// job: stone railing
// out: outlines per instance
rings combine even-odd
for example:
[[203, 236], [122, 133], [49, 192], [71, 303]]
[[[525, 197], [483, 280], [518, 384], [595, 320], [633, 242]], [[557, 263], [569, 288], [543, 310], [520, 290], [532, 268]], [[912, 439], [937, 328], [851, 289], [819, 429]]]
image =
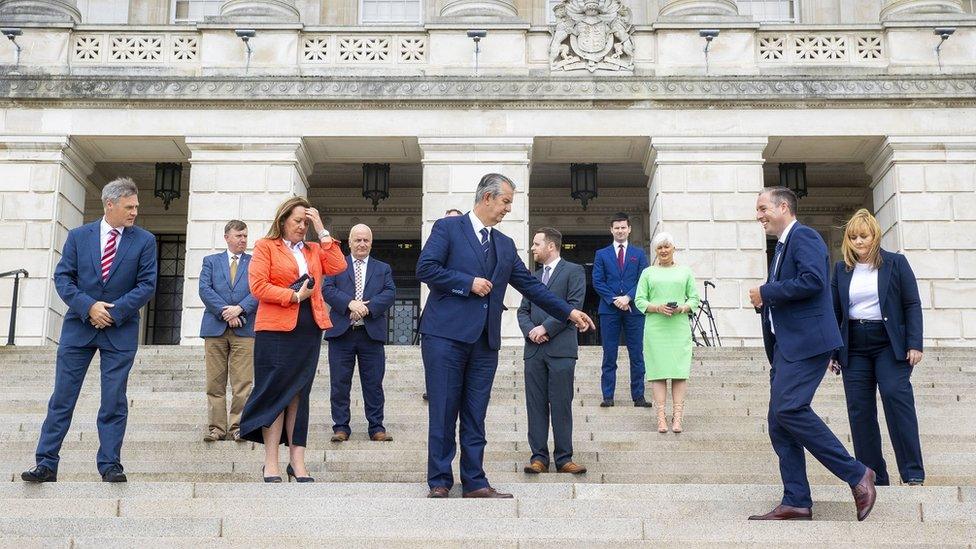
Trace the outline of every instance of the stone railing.
[[201, 35], [197, 33], [177, 32], [160, 32], [79, 32], [71, 35], [69, 51], [71, 65], [188, 65], [199, 64], [200, 58]]
[[761, 32], [756, 35], [757, 61], [760, 66], [791, 65], [860, 65], [883, 66], [887, 64], [887, 60], [884, 35], [876, 31], [834, 31], [822, 32], [801, 31], [797, 32]]
[[373, 32], [352, 34], [343, 32], [327, 33], [309, 32], [301, 35], [299, 64], [312, 65], [353, 65], [357, 64], [374, 65], [423, 64], [428, 61], [428, 35], [423, 32], [407, 32], [390, 34]]

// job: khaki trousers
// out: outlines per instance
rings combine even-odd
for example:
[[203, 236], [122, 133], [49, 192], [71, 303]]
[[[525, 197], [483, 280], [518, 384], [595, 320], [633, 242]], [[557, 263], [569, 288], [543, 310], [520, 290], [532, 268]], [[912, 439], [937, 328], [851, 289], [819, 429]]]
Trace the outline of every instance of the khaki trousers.
[[[253, 385], [253, 354], [254, 338], [237, 336], [229, 327], [222, 336], [205, 338], [206, 390], [208, 401], [209, 430], [216, 429], [223, 435], [238, 429], [242, 412]], [[232, 393], [229, 419], [229, 426], [226, 399], [226, 389], [229, 377]]]

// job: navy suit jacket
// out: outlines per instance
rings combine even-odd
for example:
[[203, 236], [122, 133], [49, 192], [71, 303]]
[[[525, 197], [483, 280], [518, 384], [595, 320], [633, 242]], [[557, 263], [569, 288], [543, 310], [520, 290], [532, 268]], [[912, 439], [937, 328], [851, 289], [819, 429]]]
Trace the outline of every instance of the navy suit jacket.
[[[882, 262], [878, 272], [878, 290], [880, 306], [885, 327], [891, 343], [896, 359], [904, 361], [909, 349], [923, 351], [923, 316], [916, 278], [905, 256], [880, 249]], [[834, 311], [844, 345], [838, 350], [837, 359], [842, 366], [846, 366], [848, 362], [849, 314], [849, 293], [853, 271], [848, 271], [844, 261], [840, 261], [835, 264], [833, 278], [831, 282]]]
[[[513, 240], [496, 229], [491, 230], [492, 251], [495, 255], [495, 266], [492, 272], [488, 272], [488, 263], [467, 214], [460, 216], [443, 218], [435, 222], [432, 231], [421, 252], [416, 269], [417, 278], [428, 285], [430, 291], [420, 323], [420, 333], [470, 343], [476, 342], [487, 326], [490, 349], [499, 349], [501, 345], [501, 318], [504, 308], [504, 296], [509, 283], [533, 303], [555, 318], [566, 320], [573, 309], [567, 302], [555, 296], [530, 273], [518, 255]], [[492, 284], [492, 289], [485, 298], [470, 292], [475, 277], [487, 278]]]
[[139, 325], [139, 311], [151, 298], [155, 291], [157, 279], [157, 252], [154, 234], [136, 226], [123, 229], [117, 252], [111, 267], [108, 280], [103, 283], [101, 275], [100, 219], [69, 231], [61, 259], [55, 269], [54, 280], [57, 292], [68, 308], [64, 319], [59, 343], [75, 346], [86, 346], [93, 341], [99, 330], [90, 324], [88, 312], [96, 301], [111, 303], [115, 306], [107, 310], [115, 323], [103, 329], [110, 343], [118, 350], [134, 350], [138, 347]]
[[[760, 289], [763, 304], [762, 311], [762, 327], [765, 350], [770, 362], [773, 363], [773, 345], [777, 344], [781, 353], [788, 361], [796, 362], [838, 349], [842, 344], [839, 330], [833, 314], [832, 298], [829, 289], [829, 257], [827, 247], [818, 233], [813, 229], [797, 222], [788, 234], [776, 272], [770, 273], [769, 280]], [[775, 335], [771, 332], [769, 321], [770, 310], [775, 324]]]
[[600, 297], [599, 314], [624, 313], [613, 304], [615, 298], [624, 295], [629, 295], [631, 302], [630, 314], [643, 315], [643, 311], [638, 311], [633, 304], [636, 297], [636, 288], [640, 275], [649, 265], [647, 256], [641, 248], [630, 243], [626, 248], [623, 271], [618, 267], [616, 245], [615, 243], [597, 251], [594, 259], [592, 276], [594, 289]]
[[234, 283], [230, 283], [230, 267], [227, 251], [204, 257], [199, 282], [199, 294], [205, 306], [205, 310], [201, 323], [200, 338], [222, 336], [228, 327], [228, 323], [222, 319], [221, 314], [224, 307], [238, 305], [244, 309], [243, 316], [244, 323], [241, 327], [232, 329], [235, 334], [242, 337], [254, 337], [254, 325], [257, 301], [250, 292], [247, 270], [251, 258], [251, 254], [241, 254]]
[[[557, 358], [578, 358], [578, 341], [577, 330], [565, 320], [556, 319], [531, 304], [527, 299], [523, 298], [517, 314], [519, 325], [525, 339], [523, 357], [532, 359], [541, 348], [546, 356]], [[561, 259], [550, 275], [547, 287], [556, 295], [566, 300], [573, 308], [582, 309], [586, 292], [585, 270], [581, 265]], [[528, 339], [528, 335], [531, 330], [540, 325], [545, 327], [550, 341], [539, 345]], [[536, 273], [537, 278], [541, 279], [544, 270], [540, 268]]]
[[[371, 256], [367, 262], [364, 277], [363, 300], [368, 302], [367, 307], [369, 313], [364, 320], [366, 331], [370, 338], [381, 343], [386, 343], [388, 329], [387, 312], [394, 302], [396, 289], [393, 279], [391, 266]], [[352, 256], [346, 256], [347, 270], [338, 275], [325, 277], [322, 290], [325, 301], [330, 307], [330, 319], [333, 326], [325, 332], [325, 338], [336, 338], [346, 333], [351, 324], [348, 307], [350, 302], [355, 299], [355, 272]]]

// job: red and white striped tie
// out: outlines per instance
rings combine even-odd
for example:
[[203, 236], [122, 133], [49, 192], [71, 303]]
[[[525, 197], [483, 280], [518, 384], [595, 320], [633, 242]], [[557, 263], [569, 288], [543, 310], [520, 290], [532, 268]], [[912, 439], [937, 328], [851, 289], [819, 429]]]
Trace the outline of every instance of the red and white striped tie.
[[119, 233], [118, 229], [111, 229], [106, 246], [101, 259], [101, 269], [103, 282], [107, 281], [116, 254], [118, 237]]

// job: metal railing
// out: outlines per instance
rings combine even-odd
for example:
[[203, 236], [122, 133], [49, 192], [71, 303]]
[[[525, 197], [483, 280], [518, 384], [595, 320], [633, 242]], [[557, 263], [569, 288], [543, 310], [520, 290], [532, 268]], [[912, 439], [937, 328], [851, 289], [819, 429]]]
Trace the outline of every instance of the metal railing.
[[26, 277], [30, 274], [24, 269], [17, 269], [11, 271], [0, 273], [0, 278], [14, 276], [14, 281], [11, 306], [10, 318], [7, 343], [8, 346], [13, 346], [15, 337], [18, 297], [19, 289], [19, 281], [21, 276]]

